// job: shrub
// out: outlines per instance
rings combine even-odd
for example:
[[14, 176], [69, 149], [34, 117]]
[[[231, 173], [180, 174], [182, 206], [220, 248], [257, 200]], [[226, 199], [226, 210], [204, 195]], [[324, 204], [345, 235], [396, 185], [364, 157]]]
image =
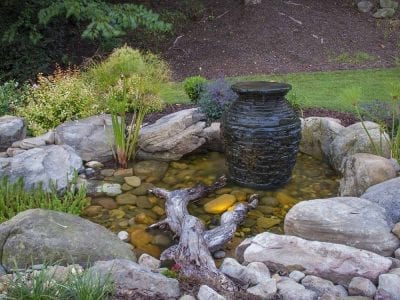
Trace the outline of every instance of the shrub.
[[24, 183], [22, 177], [14, 183], [11, 183], [7, 177], [0, 178], [0, 222], [3, 222], [11, 218], [20, 212], [30, 209], [36, 208], [40, 208], [59, 211], [79, 215], [89, 203], [86, 197], [86, 190], [83, 186], [75, 191], [73, 190], [74, 180], [68, 185], [66, 192], [62, 197], [57, 195], [56, 189], [54, 185], [51, 187], [51, 191], [47, 192], [42, 189], [42, 185], [39, 185], [28, 191], [24, 190]]
[[7, 289], [7, 299], [42, 300], [56, 299], [65, 300], [106, 300], [114, 292], [115, 288], [110, 276], [102, 278], [86, 270], [80, 274], [70, 274], [64, 279], [59, 279], [55, 276], [55, 272], [44, 269], [28, 273], [23, 273], [19, 272], [15, 274], [15, 278], [10, 283]]
[[33, 135], [40, 135], [57, 126], [67, 121], [87, 117], [101, 112], [105, 108], [98, 104], [93, 87], [83, 81], [78, 71], [73, 69], [61, 70], [59, 67], [52, 76], [45, 77], [39, 74], [37, 85], [30, 88], [27, 94], [26, 106], [18, 109], [18, 113], [26, 119], [29, 128]]
[[232, 101], [236, 99], [237, 95], [233, 91], [230, 86], [228, 82], [222, 79], [215, 80], [216, 81], [206, 84], [204, 90], [200, 95], [198, 102], [198, 104], [207, 117], [210, 121], [220, 119], [224, 110]]
[[21, 105], [24, 101], [25, 97], [25, 92], [28, 86], [24, 85], [20, 85], [19, 83], [12, 80], [4, 83], [5, 84], [0, 85], [0, 116], [8, 114], [14, 114], [17, 107]]
[[194, 103], [197, 103], [200, 96], [202, 92], [207, 81], [204, 77], [200, 76], [191, 76], [193, 77], [186, 78], [183, 82], [183, 87], [190, 100]]
[[83, 75], [86, 81], [95, 85], [96, 92], [103, 95], [108, 92], [109, 88], [116, 85], [122, 76], [126, 78], [134, 75], [138, 77], [146, 77], [148, 81], [152, 81], [152, 84], [158, 87], [163, 83], [169, 81], [171, 72], [167, 64], [157, 56], [149, 53], [144, 54], [137, 50], [125, 45], [125, 46], [114, 50], [110, 56], [102, 62], [91, 66]]

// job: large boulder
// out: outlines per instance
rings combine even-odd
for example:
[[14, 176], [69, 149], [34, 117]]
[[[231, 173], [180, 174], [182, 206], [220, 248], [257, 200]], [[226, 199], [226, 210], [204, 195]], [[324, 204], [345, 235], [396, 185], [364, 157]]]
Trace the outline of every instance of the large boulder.
[[360, 276], [371, 280], [376, 281], [379, 275], [388, 271], [392, 264], [390, 259], [368, 251], [358, 249], [344, 245], [314, 241], [310, 241], [300, 238], [292, 236], [274, 234], [266, 232], [256, 235], [244, 252], [244, 259], [245, 263], [256, 262], [263, 262], [270, 270], [288, 273], [294, 270], [301, 270], [304, 274], [313, 275], [330, 280], [335, 283], [347, 286], [353, 277]]
[[370, 201], [377, 204], [385, 209], [386, 214], [390, 220], [394, 223], [400, 222], [400, 177], [398, 177], [393, 179], [377, 184], [368, 188], [364, 194], [360, 197]]
[[207, 142], [203, 132], [206, 127], [206, 116], [202, 114], [198, 108], [193, 108], [179, 111], [168, 115], [161, 118], [151, 125], [143, 127], [140, 132], [138, 158], [143, 159], [155, 159], [169, 161], [174, 160], [178, 160], [184, 155], [192, 152]]
[[100, 225], [91, 222], [80, 217], [60, 212], [40, 209], [31, 209], [18, 214], [18, 215], [0, 225], [1, 264], [7, 269], [17, 268], [25, 268], [35, 264], [51, 263], [64, 264], [73, 264], [75, 263], [83, 265], [90, 264], [100, 260], [107, 260], [118, 258], [132, 260], [136, 259], [130, 245], [119, 240], [117, 236]]
[[320, 117], [311, 117], [302, 119], [302, 136], [299, 150], [303, 153], [310, 155], [317, 159], [323, 160], [327, 160], [329, 157], [329, 152], [332, 141], [336, 138], [340, 131], [345, 128], [343, 127], [338, 120], [332, 118]]
[[391, 232], [393, 224], [388, 220], [383, 209], [377, 205], [365, 199], [350, 197], [339, 197], [335, 198], [311, 200], [298, 203], [289, 211], [285, 218], [284, 228], [286, 234], [312, 240], [342, 244], [371, 251], [386, 256], [391, 256], [395, 250], [399, 247], [400, 241]]
[[0, 119], [0, 151], [5, 151], [9, 147], [16, 141], [24, 139], [26, 135], [26, 128], [24, 120], [18, 117], [12, 116], [2, 116]]
[[84, 161], [90, 161], [94, 160], [102, 162], [106, 162], [112, 159], [113, 155], [111, 146], [114, 142], [114, 138], [112, 128], [110, 115], [99, 115], [65, 123], [59, 126], [55, 130], [55, 144], [65, 144], [72, 147]]
[[343, 172], [343, 165], [347, 157], [353, 154], [360, 153], [370, 153], [375, 154], [374, 144], [379, 149], [381, 148], [383, 157], [390, 158], [390, 153], [389, 136], [385, 133], [382, 132], [380, 127], [378, 124], [367, 121], [363, 123], [359, 122], [342, 129], [332, 143], [330, 147], [330, 161], [333, 167], [338, 171]]
[[12, 182], [16, 181], [18, 178], [23, 177], [26, 189], [30, 189], [34, 185], [38, 185], [41, 181], [43, 184], [43, 188], [49, 190], [50, 188], [51, 182], [55, 184], [58, 191], [64, 190], [68, 186], [68, 181], [72, 179], [75, 171], [82, 168], [82, 161], [72, 148], [66, 145], [51, 145], [42, 147], [30, 149], [12, 157], [4, 158], [0, 158], [0, 178], [7, 175]]
[[89, 270], [90, 273], [95, 274], [100, 278], [108, 278], [111, 274], [111, 278], [117, 287], [119, 294], [127, 295], [127, 299], [178, 299], [180, 294], [179, 283], [176, 279], [172, 279], [153, 271], [132, 261], [121, 259], [114, 259], [116, 260], [104, 261], [98, 261]]
[[396, 170], [393, 163], [391, 160], [372, 154], [362, 153], [358, 153], [348, 157], [345, 162], [344, 165], [343, 177], [340, 183], [339, 194], [341, 196], [361, 196], [369, 187], [396, 177]]

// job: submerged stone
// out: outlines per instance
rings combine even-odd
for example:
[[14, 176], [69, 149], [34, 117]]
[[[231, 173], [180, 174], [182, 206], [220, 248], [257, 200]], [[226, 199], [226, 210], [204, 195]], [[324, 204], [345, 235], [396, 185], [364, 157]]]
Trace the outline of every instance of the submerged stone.
[[235, 203], [236, 199], [233, 195], [228, 194], [224, 194], [209, 202], [204, 205], [204, 209], [207, 213], [218, 214], [225, 212], [225, 211]]

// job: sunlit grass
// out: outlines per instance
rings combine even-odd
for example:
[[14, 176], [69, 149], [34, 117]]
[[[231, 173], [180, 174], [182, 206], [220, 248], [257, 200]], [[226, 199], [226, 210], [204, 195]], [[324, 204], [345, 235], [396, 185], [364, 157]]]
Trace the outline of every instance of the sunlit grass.
[[[389, 68], [387, 69], [344, 70], [339, 71], [299, 73], [295, 73], [276, 75], [263, 75], [265, 74], [246, 76], [241, 76], [227, 79], [232, 82], [251, 80], [261, 80], [287, 82], [292, 85], [294, 91], [304, 107], [317, 107], [330, 109], [340, 111], [354, 111], [353, 104], [346, 100], [341, 95], [343, 90], [350, 87], [359, 87], [362, 91], [362, 97], [361, 102], [367, 102], [377, 99], [390, 99], [390, 89], [387, 87], [392, 83], [400, 80], [400, 68]], [[189, 99], [185, 94], [182, 87], [178, 82], [167, 86], [162, 93], [164, 100], [168, 103], [189, 103]]]

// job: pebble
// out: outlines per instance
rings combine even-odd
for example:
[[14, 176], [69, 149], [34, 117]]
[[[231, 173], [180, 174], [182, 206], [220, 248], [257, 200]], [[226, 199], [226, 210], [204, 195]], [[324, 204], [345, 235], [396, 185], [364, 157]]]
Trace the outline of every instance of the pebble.
[[99, 215], [102, 211], [103, 208], [104, 207], [95, 205], [96, 206], [90, 206], [84, 209], [84, 214], [89, 217], [93, 217]]
[[116, 202], [115, 202], [113, 198], [103, 197], [99, 198], [97, 198], [96, 201], [97, 203], [106, 209], [108, 209], [109, 210], [118, 208], [118, 206]]
[[157, 259], [145, 253], [139, 257], [138, 262], [139, 264], [148, 268], [152, 270], [156, 270], [156, 269], [160, 268], [161, 263], [160, 260]]
[[221, 259], [226, 257], [226, 252], [221, 250], [220, 250], [218, 251], [217, 251], [213, 253], [213, 257], [216, 259]]
[[147, 232], [143, 229], [137, 229], [133, 231], [132, 230], [130, 237], [131, 242], [135, 247], [139, 247], [150, 243], [151, 242], [153, 237]]
[[117, 204], [122, 205], [135, 205], [137, 200], [137, 197], [134, 195], [130, 193], [123, 193], [125, 194], [118, 195], [116, 198], [116, 200]]
[[257, 226], [265, 230], [277, 225], [278, 225], [282, 222], [281, 221], [280, 219], [272, 218], [261, 217], [257, 219]]
[[109, 215], [111, 218], [120, 219], [124, 217], [126, 213], [123, 210], [119, 209], [114, 209], [109, 211]]
[[136, 199], [136, 205], [140, 208], [149, 209], [153, 207], [153, 206], [150, 202], [146, 196], [138, 196]]
[[306, 275], [302, 272], [296, 270], [292, 271], [289, 275], [289, 279], [290, 278], [297, 282], [300, 282]]
[[134, 188], [126, 183], [123, 183], [121, 189], [124, 191], [129, 191], [133, 189]]
[[135, 189], [130, 192], [133, 194], [139, 196], [143, 196], [148, 194], [148, 191], [154, 187], [154, 185], [150, 183], [144, 183]]
[[85, 171], [85, 175], [89, 177], [94, 176], [96, 172], [93, 168], [86, 168]]
[[124, 177], [125, 183], [126, 183], [130, 186], [135, 187], [139, 187], [141, 184], [141, 179], [137, 176], [131, 176], [127, 177]]
[[116, 196], [122, 193], [121, 186], [120, 184], [116, 183], [104, 183], [99, 187], [99, 191], [97, 192], [102, 192], [111, 197]]
[[100, 169], [104, 167], [104, 166], [101, 162], [95, 161], [90, 161], [86, 163], [85, 166], [89, 168], [98, 169]]
[[114, 175], [115, 170], [111, 169], [104, 169], [100, 171], [100, 173], [101, 175], [106, 177], [110, 177]]
[[119, 239], [125, 242], [128, 242], [129, 240], [129, 233], [125, 231], [120, 231], [117, 235]]
[[113, 176], [116, 177], [125, 177], [132, 176], [133, 174], [133, 170], [132, 168], [129, 168], [125, 169], [119, 169], [114, 172]]

